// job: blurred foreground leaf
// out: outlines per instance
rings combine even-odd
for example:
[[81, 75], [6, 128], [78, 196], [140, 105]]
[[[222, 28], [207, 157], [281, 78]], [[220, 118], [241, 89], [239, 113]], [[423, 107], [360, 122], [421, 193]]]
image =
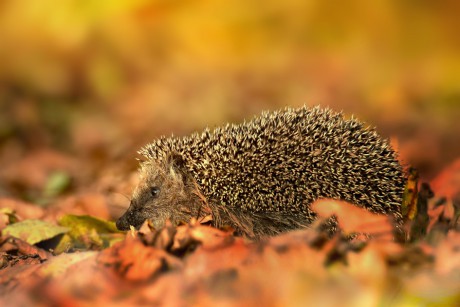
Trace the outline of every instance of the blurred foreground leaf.
[[96, 252], [92, 251], [87, 251], [89, 252], [84, 252], [65, 254], [60, 255], [55, 257], [49, 261], [42, 267], [41, 272], [46, 276], [51, 276], [55, 277], [66, 273], [68, 268], [73, 265], [79, 262], [87, 259], [96, 255]]
[[40, 220], [27, 220], [20, 222], [16, 223], [6, 226], [2, 231], [2, 236], [9, 235], [23, 240], [30, 244], [35, 244], [42, 241], [50, 239], [60, 234], [66, 233], [69, 229], [65, 227], [59, 226], [54, 225]]

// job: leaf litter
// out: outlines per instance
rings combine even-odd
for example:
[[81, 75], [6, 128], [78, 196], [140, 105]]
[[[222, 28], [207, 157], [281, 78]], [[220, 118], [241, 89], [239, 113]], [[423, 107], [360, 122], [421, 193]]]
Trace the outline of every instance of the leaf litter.
[[[171, 306], [224, 304], [229, 305], [309, 305], [340, 306], [417, 305], [421, 304], [456, 305], [460, 300], [460, 250], [459, 199], [435, 195], [428, 184], [421, 183], [415, 200], [409, 200], [418, 207], [409, 209], [413, 213], [404, 226], [406, 237], [397, 237], [393, 222], [388, 217], [373, 214], [342, 201], [322, 199], [312, 205], [319, 218], [308, 228], [257, 241], [235, 236], [232, 229], [219, 230], [209, 226], [209, 220], [201, 221], [194, 220], [176, 227], [169, 222], [161, 229], [154, 229], [148, 221], [138, 230], [133, 229], [125, 233], [118, 232], [113, 223], [93, 216], [64, 214], [54, 223], [31, 219], [8, 218], [2, 230], [0, 284], [1, 294], [0, 303], [10, 306], [29, 305], [92, 305], [100, 303], [111, 305], [166, 305]], [[337, 231], [332, 235], [325, 230], [332, 219], [337, 223]], [[15, 210], [4, 211], [5, 217], [15, 217]], [[412, 192], [407, 197], [415, 197]], [[46, 218], [46, 210], [41, 213]]]

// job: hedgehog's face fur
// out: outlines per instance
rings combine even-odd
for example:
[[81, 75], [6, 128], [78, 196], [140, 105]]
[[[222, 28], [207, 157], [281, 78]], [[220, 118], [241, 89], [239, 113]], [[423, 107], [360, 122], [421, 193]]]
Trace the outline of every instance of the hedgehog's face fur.
[[193, 214], [193, 204], [195, 196], [193, 180], [187, 174], [184, 170], [181, 159], [178, 155], [171, 154], [162, 161], [158, 162], [152, 161], [148, 161], [141, 164], [140, 175], [140, 181], [138, 185], [134, 190], [130, 205], [125, 214], [118, 219], [116, 223], [117, 228], [121, 230], [128, 230], [130, 225], [139, 228], [146, 219], [150, 219], [153, 225], [157, 229], [163, 227], [166, 220], [170, 219], [173, 224], [177, 224], [180, 222], [188, 222]]

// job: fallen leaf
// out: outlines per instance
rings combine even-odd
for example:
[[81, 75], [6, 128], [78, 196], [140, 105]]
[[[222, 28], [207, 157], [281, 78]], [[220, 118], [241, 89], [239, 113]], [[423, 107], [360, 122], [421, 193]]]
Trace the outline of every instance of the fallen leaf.
[[52, 254], [36, 246], [30, 244], [20, 239], [13, 237], [7, 236], [1, 239], [0, 246], [0, 251], [1, 251], [16, 255], [28, 256], [31, 255], [38, 256], [40, 261], [48, 260], [52, 255]]
[[56, 277], [60, 275], [65, 274], [69, 267], [79, 262], [87, 259], [91, 257], [94, 257], [98, 254], [94, 251], [88, 251], [84, 252], [80, 252], [67, 254], [62, 254], [54, 257], [48, 261], [40, 268], [39, 272], [45, 276], [52, 277]]
[[203, 248], [210, 249], [224, 247], [229, 245], [234, 242], [235, 238], [231, 233], [220, 230], [212, 227], [206, 226], [202, 226], [198, 224], [190, 228], [190, 234], [191, 238], [201, 243]]
[[79, 216], [75, 215], [65, 215], [59, 220], [59, 224], [70, 228], [70, 232], [73, 236], [77, 237], [87, 233], [90, 229], [94, 229], [97, 233], [121, 233], [116, 227], [115, 223], [111, 221], [106, 221], [87, 215], [83, 215]]
[[66, 227], [58, 226], [50, 223], [39, 220], [26, 220], [24, 221], [9, 225], [2, 230], [2, 236], [9, 235], [23, 240], [30, 244], [35, 244], [42, 241], [52, 238], [60, 234], [64, 234], [70, 230]]
[[[89, 248], [94, 245], [101, 247], [107, 247], [123, 239], [124, 235], [117, 229], [114, 222], [110, 221], [106, 221], [87, 215], [80, 216], [72, 215], [65, 215], [59, 220], [59, 224], [68, 228], [69, 230], [68, 235], [72, 240], [73, 245], [78, 248]], [[63, 246], [57, 246], [59, 251], [63, 250]], [[68, 242], [64, 243], [68, 245]]]
[[344, 201], [328, 199], [321, 199], [314, 202], [311, 206], [312, 210], [316, 212], [321, 217], [327, 219], [334, 215], [337, 219], [339, 227], [343, 230], [346, 235], [356, 233], [363, 233], [380, 235], [385, 234], [392, 234], [393, 228], [387, 216], [375, 214], [365, 209], [357, 207], [357, 206]]
[[152, 278], [161, 272], [182, 267], [182, 264], [180, 260], [162, 250], [147, 246], [144, 245], [137, 236], [133, 237], [128, 233], [125, 240], [116, 244], [110, 248], [103, 250], [98, 258], [99, 262], [109, 265], [114, 268], [115, 271], [129, 281], [145, 281]]

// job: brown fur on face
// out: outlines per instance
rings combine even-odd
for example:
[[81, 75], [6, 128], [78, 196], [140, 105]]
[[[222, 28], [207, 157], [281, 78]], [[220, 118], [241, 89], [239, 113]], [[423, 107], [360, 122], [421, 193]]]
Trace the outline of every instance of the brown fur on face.
[[170, 219], [172, 223], [176, 225], [181, 222], [188, 222], [191, 217], [197, 217], [200, 205], [200, 201], [197, 195], [194, 181], [182, 168], [182, 162], [179, 156], [171, 153], [168, 157], [158, 162], [152, 161], [148, 161], [141, 164], [140, 175], [140, 182], [134, 191], [129, 208], [116, 222], [117, 228], [121, 230], [128, 230], [130, 225], [139, 228], [146, 219], [150, 219], [153, 225], [157, 229], [163, 227], [166, 220]]

